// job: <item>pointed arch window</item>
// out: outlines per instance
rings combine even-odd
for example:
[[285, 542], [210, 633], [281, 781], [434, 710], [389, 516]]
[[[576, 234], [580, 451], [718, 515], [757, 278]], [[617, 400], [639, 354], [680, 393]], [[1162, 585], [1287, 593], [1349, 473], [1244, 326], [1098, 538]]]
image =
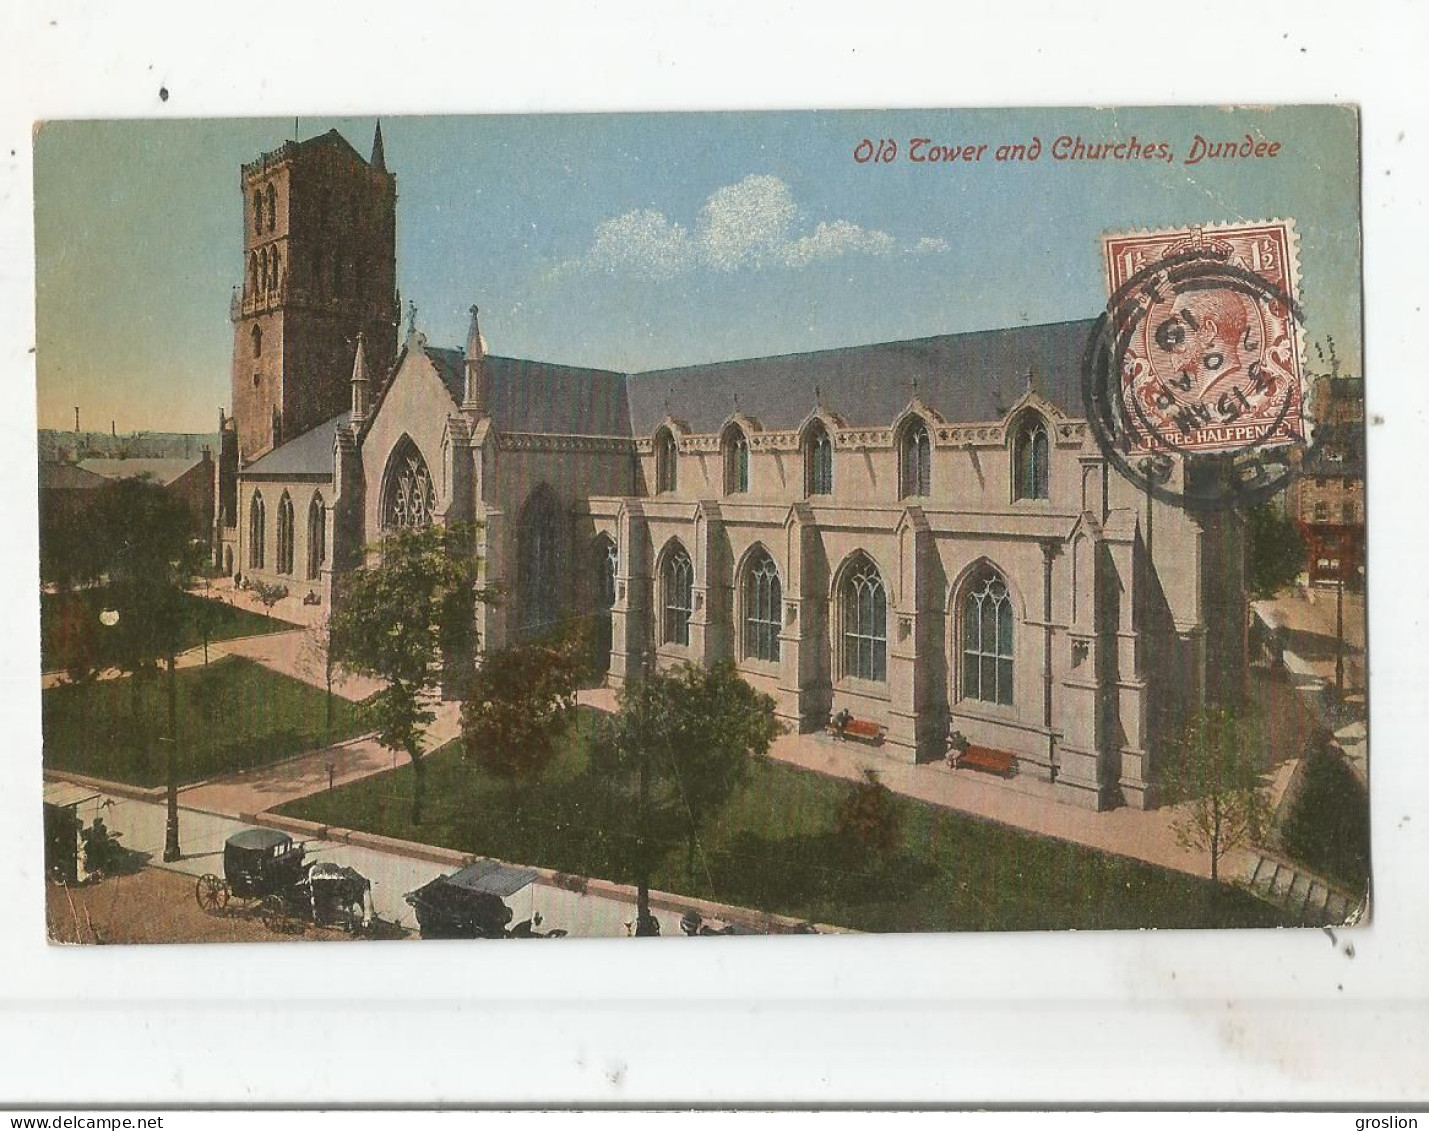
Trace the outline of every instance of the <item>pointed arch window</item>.
[[251, 330], [252, 357], [257, 358], [262, 357], [263, 341], [263, 337], [261, 328], [255, 324]]
[[274, 186], [270, 183], [267, 187], [266, 192], [266, 211], [267, 229], [270, 231], [274, 230], [276, 225], [276, 195]]
[[280, 500], [277, 524], [277, 572], [287, 575], [293, 574], [294, 556], [294, 509], [290, 496], [285, 491]]
[[661, 428], [655, 438], [656, 464], [656, 493], [667, 493], [676, 491], [678, 482], [678, 447], [674, 436], [668, 428]]
[[250, 274], [249, 291], [251, 296], [257, 294], [260, 289], [260, 263], [258, 254], [255, 252], [250, 254]]
[[833, 490], [833, 445], [831, 436], [822, 423], [815, 421], [807, 433], [805, 445], [806, 471], [806, 489], [808, 495], [831, 495]]
[[732, 424], [726, 430], [723, 437], [725, 494], [746, 493], [749, 489], [750, 478], [749, 449], [748, 440], [743, 430], [736, 424]]
[[885, 588], [876, 565], [865, 555], [848, 569], [841, 587], [840, 600], [842, 621], [843, 675], [878, 682], [886, 681], [887, 617], [887, 601]]
[[678, 544], [667, 554], [661, 573], [662, 629], [662, 643], [688, 646], [690, 639], [690, 624], [693, 608], [693, 567], [688, 552]]
[[310, 504], [308, 515], [307, 542], [307, 578], [312, 581], [317, 579], [326, 560], [326, 544], [327, 510], [321, 493], [315, 495]]
[[528, 639], [539, 637], [556, 626], [559, 620], [559, 509], [552, 493], [546, 488], [538, 488], [524, 509], [518, 533], [519, 567], [518, 587], [522, 633]]
[[255, 492], [250, 502], [249, 537], [249, 560], [248, 564], [250, 569], [265, 569], [265, 552], [266, 524], [265, 506], [261, 493]]
[[1015, 499], [1047, 499], [1049, 495], [1049, 434], [1045, 423], [1039, 415], [1031, 414], [1022, 423], [1017, 431], [1014, 445]]
[[432, 524], [436, 503], [433, 481], [424, 459], [410, 438], [404, 437], [393, 453], [389, 466], [382, 510], [382, 524], [385, 529], [424, 529]]
[[751, 559], [746, 570], [743, 594], [744, 652], [745, 658], [769, 662], [779, 661], [782, 596], [778, 570], [767, 551], [759, 550]]
[[253, 223], [255, 234], [261, 234], [264, 229], [264, 201], [263, 190], [260, 188], [254, 191], [253, 200]]
[[619, 561], [617, 546], [611, 538], [603, 535], [597, 538], [595, 551], [596, 581], [596, 603], [597, 609], [607, 613], [614, 607], [616, 600], [616, 583]]
[[972, 579], [962, 601], [962, 693], [964, 698], [1007, 706], [1013, 704], [1013, 636], [1014, 620], [1011, 600], [1005, 580], [997, 570], [988, 567]]
[[901, 493], [902, 497], [924, 497], [931, 494], [931, 444], [928, 426], [920, 419], [915, 419], [903, 431], [900, 444], [900, 471]]

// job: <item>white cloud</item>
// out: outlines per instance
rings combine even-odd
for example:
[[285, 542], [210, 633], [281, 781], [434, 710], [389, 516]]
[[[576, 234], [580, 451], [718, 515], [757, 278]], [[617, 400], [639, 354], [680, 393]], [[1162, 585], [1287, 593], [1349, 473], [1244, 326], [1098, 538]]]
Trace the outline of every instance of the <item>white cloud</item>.
[[[700, 210], [692, 232], [657, 209], [634, 210], [599, 223], [587, 252], [556, 267], [556, 274], [618, 273], [659, 281], [698, 269], [729, 272], [778, 266], [795, 269], [852, 254], [886, 256], [900, 253], [893, 235], [843, 219], [819, 222], [811, 231], [799, 232], [800, 210], [787, 183], [771, 175], [752, 175], [712, 192]], [[901, 249], [903, 254], [922, 255], [949, 251], [949, 243], [939, 238], [926, 236]]]
[[628, 271], [654, 279], [670, 278], [689, 269], [694, 263], [695, 249], [685, 228], [671, 222], [658, 210], [638, 210], [604, 221], [597, 227], [592, 245], [579, 262], [585, 272], [617, 272]]
[[788, 244], [783, 250], [784, 261], [790, 266], [797, 267], [820, 260], [834, 259], [845, 254], [860, 252], [880, 257], [896, 252], [896, 242], [892, 236], [882, 231], [865, 229], [849, 220], [838, 220], [831, 223], [822, 221], [812, 233]]

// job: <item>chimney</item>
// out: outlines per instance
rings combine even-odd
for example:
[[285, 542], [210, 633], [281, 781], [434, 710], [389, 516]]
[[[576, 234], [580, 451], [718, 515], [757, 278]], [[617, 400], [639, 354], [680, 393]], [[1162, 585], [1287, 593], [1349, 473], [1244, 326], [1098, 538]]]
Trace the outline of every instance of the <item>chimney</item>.
[[77, 435], [80, 431], [80, 411], [79, 406], [74, 406], [75, 420], [74, 430]]
[[351, 381], [351, 426], [358, 429], [365, 420], [368, 410], [369, 381], [366, 371], [364, 337], [360, 331], [357, 337], [356, 351]]
[[489, 386], [485, 363], [485, 344], [480, 332], [478, 321], [478, 307], [474, 305], [470, 309], [471, 319], [466, 347], [464, 395], [461, 409], [479, 418], [489, 414]]
[[117, 438], [116, 422], [112, 418], [111, 423], [111, 438]]

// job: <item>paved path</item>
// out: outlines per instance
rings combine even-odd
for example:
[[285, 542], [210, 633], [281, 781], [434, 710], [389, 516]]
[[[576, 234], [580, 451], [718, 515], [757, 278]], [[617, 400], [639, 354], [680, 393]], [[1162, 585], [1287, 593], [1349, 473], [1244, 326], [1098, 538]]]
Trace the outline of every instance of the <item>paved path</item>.
[[[273, 765], [216, 778], [181, 790], [182, 804], [209, 812], [233, 816], [258, 814], [329, 788], [329, 764], [332, 768], [332, 785], [341, 785], [391, 770], [408, 762], [406, 754], [395, 755], [368, 735], [324, 749], [312, 751]], [[429, 753], [460, 734], [459, 704], [443, 702], [437, 709], [437, 718], [427, 730], [425, 750]]]
[[[1037, 834], [1064, 840], [1193, 875], [1210, 878], [1208, 854], [1180, 847], [1171, 826], [1179, 809], [1169, 806], [1150, 811], [1122, 808], [1099, 812], [1076, 807], [1055, 799], [1051, 785], [1021, 776], [1008, 781], [972, 770], [952, 770], [942, 762], [911, 765], [895, 761], [859, 744], [838, 741], [821, 734], [784, 734], [773, 742], [769, 757], [792, 766], [851, 781], [861, 780], [865, 769], [875, 769], [888, 789], [918, 800]], [[606, 687], [580, 692], [581, 703], [610, 712], [615, 709], [615, 693]], [[1294, 765], [1281, 763], [1267, 779], [1274, 805], [1287, 788]], [[1234, 851], [1221, 861], [1224, 875], [1240, 875], [1251, 860], [1248, 852]]]

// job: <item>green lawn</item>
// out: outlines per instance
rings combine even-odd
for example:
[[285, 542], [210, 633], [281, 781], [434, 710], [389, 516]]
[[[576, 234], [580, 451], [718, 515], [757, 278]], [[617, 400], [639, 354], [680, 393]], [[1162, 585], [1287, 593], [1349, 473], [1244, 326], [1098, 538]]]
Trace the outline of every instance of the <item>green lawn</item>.
[[[107, 591], [103, 586], [69, 592], [41, 594], [41, 650], [42, 672], [65, 667], [67, 650], [77, 645], [88, 650], [96, 668], [110, 667], [113, 659], [106, 652], [106, 634], [98, 616], [106, 606]], [[203, 643], [202, 622], [207, 617], [210, 642], [291, 630], [298, 626], [280, 619], [261, 615], [195, 594], [185, 594], [185, 634], [178, 647], [181, 652]]]
[[[177, 673], [179, 778], [182, 784], [230, 771], [263, 765], [323, 745], [325, 736], [325, 694], [321, 690], [238, 657], [228, 657], [206, 667], [182, 669]], [[167, 736], [167, 678], [159, 674], [134, 683], [131, 677], [45, 689], [42, 700], [44, 765], [143, 786], [162, 785], [166, 779], [166, 745], [158, 740]], [[360, 707], [334, 696], [332, 737], [335, 742], [364, 731]]]
[[[832, 833], [834, 812], [850, 785], [772, 762], [757, 762], [744, 786], [706, 831], [693, 877], [687, 876], [683, 832], [672, 819], [655, 831], [664, 853], [652, 879], [656, 888], [872, 931], [1164, 927], [1272, 926], [1282, 922], [1274, 909], [1234, 889], [900, 798], [905, 818], [902, 843], [883, 863], [858, 858]], [[577, 733], [542, 782], [522, 795], [465, 762], [455, 744], [428, 755], [425, 822], [414, 828], [409, 820], [412, 775], [409, 766], [284, 806], [286, 814], [594, 877], [633, 882], [631, 804], [588, 774], [583, 738], [590, 720], [583, 714]]]

